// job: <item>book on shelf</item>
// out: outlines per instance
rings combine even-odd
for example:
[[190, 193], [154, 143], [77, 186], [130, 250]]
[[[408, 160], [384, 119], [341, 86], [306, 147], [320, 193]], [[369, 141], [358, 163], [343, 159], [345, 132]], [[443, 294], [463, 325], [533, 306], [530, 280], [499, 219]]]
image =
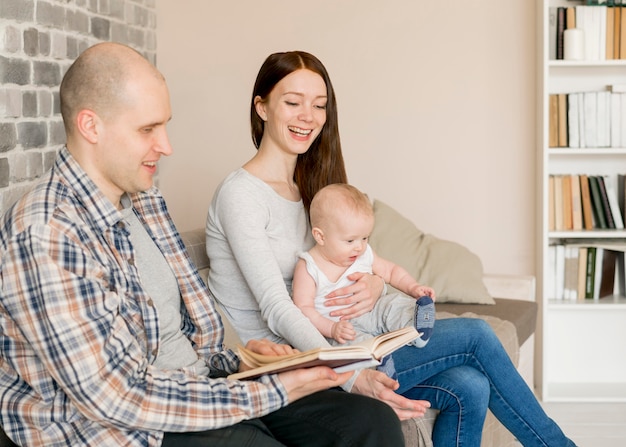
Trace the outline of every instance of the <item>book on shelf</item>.
[[581, 203], [583, 218], [583, 226], [585, 230], [593, 230], [594, 226], [592, 205], [588, 178], [587, 174], [582, 174], [579, 176], [581, 195]]
[[622, 216], [622, 212], [619, 205], [618, 198], [617, 189], [615, 185], [613, 184], [613, 180], [611, 176], [606, 175], [602, 176], [605, 187], [609, 208], [608, 212], [612, 217], [614, 224], [615, 229], [624, 229], [624, 222]]
[[580, 176], [575, 174], [570, 176], [571, 198], [572, 229], [576, 231], [583, 229], [583, 220], [582, 205], [580, 183]]
[[558, 147], [568, 147], [567, 110], [567, 97], [568, 95], [564, 93], [557, 94], [558, 100]]
[[[602, 248], [602, 256], [601, 267], [599, 277], [599, 286], [595, 284], [599, 291], [594, 295], [594, 299], [599, 299], [614, 294], [615, 290], [615, 280], [617, 257], [617, 252], [607, 248]], [[596, 275], [596, 280], [598, 280], [598, 275]], [[595, 269], [599, 269], [597, 265]]]
[[562, 182], [562, 192], [563, 214], [563, 230], [573, 230], [572, 200], [572, 175], [562, 175], [560, 178]]
[[556, 59], [561, 60], [564, 58], [564, 31], [566, 28], [566, 7], [557, 7], [556, 10], [557, 17], [556, 18]]
[[561, 231], [565, 229], [564, 224], [564, 215], [563, 211], [564, 207], [563, 202], [564, 201], [563, 194], [563, 184], [561, 175], [552, 175], [553, 180], [554, 184], [554, 200], [553, 205], [555, 217], [555, 228], [557, 231]]
[[559, 143], [558, 128], [558, 95], [554, 94], [550, 94], [549, 97], [549, 147], [558, 147]]
[[620, 31], [619, 48], [619, 52], [620, 56], [619, 59], [626, 59], [626, 19], [625, 15], [626, 11], [626, 7], [622, 6], [620, 8], [621, 12]]
[[597, 176], [588, 176], [589, 184], [592, 200], [593, 210], [593, 214], [597, 223], [596, 228], [603, 229], [607, 229], [608, 227], [606, 220], [600, 189], [598, 180]]
[[565, 242], [549, 246], [548, 258], [551, 268], [547, 291], [550, 297], [558, 300], [579, 301], [590, 299], [596, 300], [616, 294], [624, 295], [626, 291], [626, 243], [602, 243], [590, 242], [572, 243]]
[[550, 175], [548, 179], [548, 231], [556, 231], [555, 210], [555, 179], [553, 175]]
[[614, 12], [614, 20], [613, 33], [614, 31], [613, 40], [613, 59], [620, 59], [621, 57], [620, 53], [621, 35], [621, 18], [622, 8], [618, 6], [613, 8]]
[[614, 39], [615, 31], [614, 29], [615, 25], [614, 12], [615, 8], [609, 6], [606, 10], [606, 32], [605, 36], [606, 48], [605, 59], [610, 60], [615, 58], [614, 45]]
[[621, 1], [614, 0], [601, 3], [570, 6], [551, 6], [548, 11], [549, 53], [550, 60], [564, 60], [565, 51], [564, 33], [566, 29], [578, 28], [584, 31], [584, 54], [586, 60], [603, 60], [626, 59], [626, 21], [621, 20], [626, 8]]
[[579, 247], [575, 245], [565, 245], [564, 250], [564, 254], [563, 295], [563, 299], [570, 300], [575, 300], [577, 297], [578, 289]]
[[578, 248], [578, 273], [577, 284], [576, 299], [580, 301], [584, 300], [586, 295], [586, 284], [587, 270], [588, 266], [587, 257], [588, 247], [582, 246]]
[[616, 229], [616, 223], [613, 217], [613, 214], [611, 210], [609, 199], [604, 176], [596, 176], [598, 183], [601, 198], [602, 202], [602, 209], [606, 219], [608, 229]]
[[408, 327], [388, 332], [355, 344], [319, 348], [282, 356], [272, 356], [255, 353], [242, 346], [237, 347], [241, 361], [253, 369], [229, 375], [228, 378], [233, 380], [252, 379], [265, 374], [273, 374], [301, 368], [307, 368], [317, 366], [328, 366], [340, 372], [378, 365], [384, 357], [415, 339], [420, 335], [414, 327]]
[[626, 175], [622, 174], [617, 174], [617, 192], [618, 202], [620, 209], [623, 221], [626, 221]]
[[587, 266], [585, 284], [585, 299], [594, 299], [595, 281], [596, 252], [596, 247], [591, 246], [587, 248]]
[[567, 104], [568, 108], [567, 119], [567, 127], [569, 147], [574, 148], [581, 147], [579, 127], [580, 120], [579, 116], [580, 106], [579, 102], [580, 98], [580, 94], [576, 93], [570, 93], [567, 97]]

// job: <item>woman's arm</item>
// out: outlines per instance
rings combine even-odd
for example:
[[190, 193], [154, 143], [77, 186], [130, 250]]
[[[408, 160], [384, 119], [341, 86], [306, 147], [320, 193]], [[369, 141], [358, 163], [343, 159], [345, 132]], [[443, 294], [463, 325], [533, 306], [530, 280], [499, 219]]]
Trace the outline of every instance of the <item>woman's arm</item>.
[[[230, 284], [238, 293], [224, 293], [216, 298], [235, 309], [259, 309], [263, 320], [271, 333], [276, 334], [298, 349], [306, 350], [329, 345], [326, 340], [292, 301], [287, 285], [291, 285], [297, 254], [306, 249], [308, 229], [306, 216], [300, 204], [288, 201], [278, 196], [266, 185], [256, 178], [252, 179], [250, 174], [241, 173], [238, 177], [222, 186], [214, 198], [210, 212], [210, 231], [219, 232], [226, 241], [223, 249], [229, 252], [219, 254], [221, 258], [232, 258], [233, 265], [225, 265], [222, 259], [210, 256], [213, 272], [217, 280]], [[238, 321], [232, 321], [233, 325], [237, 326]], [[206, 243], [211, 245], [211, 237]]]

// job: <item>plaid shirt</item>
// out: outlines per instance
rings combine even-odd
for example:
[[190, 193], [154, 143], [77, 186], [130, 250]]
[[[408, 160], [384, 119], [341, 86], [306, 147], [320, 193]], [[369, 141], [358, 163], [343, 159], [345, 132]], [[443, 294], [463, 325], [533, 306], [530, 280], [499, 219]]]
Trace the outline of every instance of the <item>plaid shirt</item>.
[[238, 369], [239, 361], [233, 352], [223, 348], [223, 327], [207, 289], [190, 259], [168, 213], [163, 199], [155, 188], [145, 192], [131, 195], [134, 207], [177, 278], [182, 300], [182, 330], [211, 371], [210, 377], [199, 376], [188, 370], [164, 371], [151, 366], [159, 349], [159, 317], [150, 298], [143, 289], [134, 261], [134, 250], [122, 217], [65, 149], [60, 150], [52, 173], [7, 212], [0, 225], [0, 423], [9, 436], [23, 446], [159, 446], [164, 432], [197, 431], [228, 426], [243, 420], [262, 416], [287, 404], [286, 391], [274, 375], [255, 381], [242, 382], [225, 380], [224, 376]]

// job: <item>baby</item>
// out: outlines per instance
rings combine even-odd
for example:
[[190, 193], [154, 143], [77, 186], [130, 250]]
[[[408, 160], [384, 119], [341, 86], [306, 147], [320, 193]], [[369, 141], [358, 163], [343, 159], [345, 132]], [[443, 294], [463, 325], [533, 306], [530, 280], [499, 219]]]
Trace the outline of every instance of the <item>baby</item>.
[[[374, 226], [374, 214], [372, 206], [367, 196], [354, 187], [346, 184], [332, 184], [320, 190], [311, 202], [310, 218], [315, 245], [310, 251], [301, 254], [295, 268], [293, 282], [293, 301], [312, 322], [319, 331], [333, 342], [341, 344], [405, 327], [412, 324], [421, 335], [410, 344], [420, 347], [425, 346], [431, 336], [435, 321], [434, 289], [419, 284], [405, 269], [376, 255], [367, 242]], [[388, 294], [380, 297], [371, 311], [351, 320], [342, 320], [329, 315], [332, 311], [346, 306], [324, 306], [325, 297], [334, 290], [344, 287], [352, 283], [347, 277], [354, 272], [367, 272], [380, 276], [384, 281], [405, 294]]]

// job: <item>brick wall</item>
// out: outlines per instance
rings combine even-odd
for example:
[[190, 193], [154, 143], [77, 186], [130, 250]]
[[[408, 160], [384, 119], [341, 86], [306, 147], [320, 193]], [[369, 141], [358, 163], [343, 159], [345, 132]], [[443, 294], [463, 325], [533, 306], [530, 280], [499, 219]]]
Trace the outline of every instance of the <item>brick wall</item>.
[[51, 168], [56, 152], [66, 141], [61, 117], [58, 90], [63, 74], [72, 62], [83, 50], [100, 41], [114, 41], [127, 44], [138, 50], [154, 63], [156, 58], [156, 0], [0, 0], [0, 215], [40, 177]]

